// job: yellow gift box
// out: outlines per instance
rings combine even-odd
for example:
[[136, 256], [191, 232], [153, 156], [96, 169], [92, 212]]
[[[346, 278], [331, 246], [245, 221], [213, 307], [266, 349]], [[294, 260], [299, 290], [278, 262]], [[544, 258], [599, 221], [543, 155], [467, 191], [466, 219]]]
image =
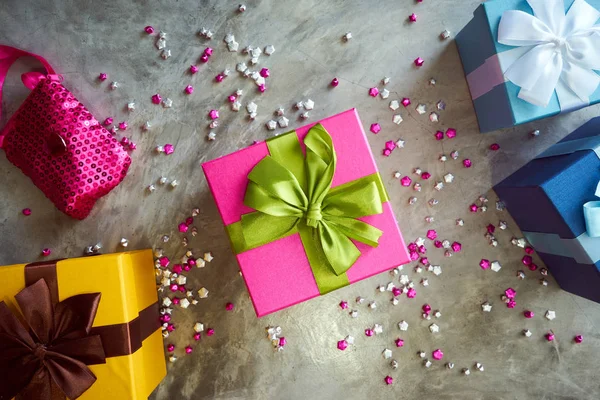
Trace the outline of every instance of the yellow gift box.
[[[119, 334], [129, 337], [128, 343], [105, 343], [110, 341], [102, 341], [107, 354], [105, 364], [90, 365], [89, 369], [96, 375], [97, 381], [79, 398], [83, 400], [110, 399], [147, 399], [166, 374], [166, 369], [158, 309], [158, 300], [155, 279], [153, 255], [151, 250], [141, 250], [122, 253], [61, 260], [56, 263], [55, 274], [57, 282], [59, 302], [76, 295], [99, 292], [101, 297], [92, 330], [92, 335], [96, 329], [113, 328], [120, 330]], [[12, 311], [19, 310], [14, 296], [26, 287], [26, 264], [0, 267], [0, 301], [4, 301]], [[132, 353], [111, 357], [111, 353]]]

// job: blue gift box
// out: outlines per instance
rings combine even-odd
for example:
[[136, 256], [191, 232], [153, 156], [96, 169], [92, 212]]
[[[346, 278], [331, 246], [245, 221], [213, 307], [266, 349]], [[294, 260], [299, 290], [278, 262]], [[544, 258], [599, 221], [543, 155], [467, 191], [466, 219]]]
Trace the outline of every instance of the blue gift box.
[[508, 210], [528, 240], [536, 250], [560, 286], [565, 290], [596, 302], [600, 302], [600, 238], [591, 238], [587, 235], [582, 204], [597, 200], [595, 193], [600, 177], [600, 117], [596, 117], [576, 130], [556, 145], [550, 148], [542, 157], [560, 146], [581, 142], [596, 142], [596, 152], [592, 150], [581, 150], [565, 155], [559, 155], [534, 159], [494, 188], [500, 200], [504, 202]]
[[[473, 19], [469, 22], [465, 28], [456, 35], [456, 42], [470, 89], [481, 132], [487, 132], [517, 125], [559, 114], [561, 109], [555, 92], [547, 107], [536, 106], [518, 98], [520, 88], [511, 82], [504, 82], [498, 59], [496, 54], [515, 48], [497, 43], [499, 23], [503, 13], [508, 10], [518, 10], [533, 14], [532, 9], [525, 0], [492, 0], [482, 4], [475, 10]], [[600, 101], [600, 86], [590, 97], [590, 104], [594, 104]], [[600, 0], [585, 0], [593, 7], [600, 10]], [[565, 11], [569, 9], [574, 0], [565, 0]], [[495, 82], [501, 83], [494, 87]]]

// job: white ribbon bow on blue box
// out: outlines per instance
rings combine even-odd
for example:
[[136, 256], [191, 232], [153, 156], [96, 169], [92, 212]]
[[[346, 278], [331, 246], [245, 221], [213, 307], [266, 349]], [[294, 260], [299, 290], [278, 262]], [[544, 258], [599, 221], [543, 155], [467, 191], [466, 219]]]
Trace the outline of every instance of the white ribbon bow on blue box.
[[516, 10], [508, 10], [503, 13], [498, 30], [498, 43], [517, 47], [513, 49], [501, 52], [498, 56], [504, 77], [520, 87], [518, 97], [532, 104], [543, 107], [547, 106], [555, 91], [559, 100], [561, 111], [568, 111], [588, 105], [590, 95], [600, 86], [600, 77], [594, 70], [600, 69], [600, 26], [594, 26], [600, 17], [600, 12], [583, 0], [575, 0], [566, 14], [563, 0], [527, 0], [535, 15]]

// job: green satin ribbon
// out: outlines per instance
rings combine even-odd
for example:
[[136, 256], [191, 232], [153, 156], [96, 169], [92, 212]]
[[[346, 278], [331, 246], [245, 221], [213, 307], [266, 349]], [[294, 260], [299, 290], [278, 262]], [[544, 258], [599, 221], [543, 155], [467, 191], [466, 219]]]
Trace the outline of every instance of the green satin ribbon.
[[356, 261], [361, 253], [351, 239], [375, 247], [384, 232], [356, 218], [383, 213], [382, 204], [389, 199], [378, 173], [366, 176], [331, 189], [336, 163], [336, 155], [330, 135], [321, 124], [317, 124], [309, 130], [304, 140], [306, 151], [305, 157], [295, 131], [267, 140], [270, 155], [261, 160], [248, 175], [249, 181], [244, 200], [244, 204], [258, 211], [242, 215], [241, 221], [227, 226], [234, 250], [238, 254], [299, 232], [299, 234], [320, 293], [324, 294], [349, 284], [346, 272]]

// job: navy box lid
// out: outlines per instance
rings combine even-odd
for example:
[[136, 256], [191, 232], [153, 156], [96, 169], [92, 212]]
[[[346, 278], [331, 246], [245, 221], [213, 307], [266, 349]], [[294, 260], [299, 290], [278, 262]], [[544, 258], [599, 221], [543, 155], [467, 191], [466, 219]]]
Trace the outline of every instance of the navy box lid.
[[[591, 149], [565, 155], [533, 160], [494, 187], [498, 196], [506, 205], [513, 218], [523, 231], [554, 233], [564, 238], [575, 238], [585, 232], [586, 228], [583, 213], [583, 203], [599, 199], [594, 195], [600, 178], [600, 159]], [[596, 117], [579, 128], [560, 142], [600, 135], [600, 117]]]

